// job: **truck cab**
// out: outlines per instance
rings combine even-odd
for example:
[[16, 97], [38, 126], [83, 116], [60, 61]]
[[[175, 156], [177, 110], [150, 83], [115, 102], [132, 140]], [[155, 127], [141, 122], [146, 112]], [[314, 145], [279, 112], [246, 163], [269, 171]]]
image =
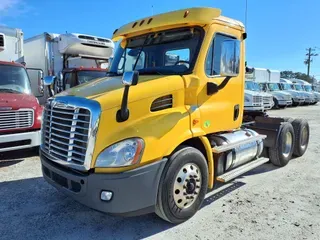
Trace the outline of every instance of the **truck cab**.
[[[120, 42], [111, 64], [107, 77], [94, 80], [63, 91], [46, 102], [43, 120], [40, 156], [43, 175], [46, 181], [64, 193], [85, 205], [103, 212], [125, 216], [133, 216], [153, 212], [166, 221], [176, 224], [184, 222], [193, 216], [201, 207], [208, 189], [214, 189], [216, 182], [227, 182], [256, 167], [270, 161], [276, 166], [283, 167], [288, 164], [292, 156], [302, 156], [307, 149], [309, 134], [309, 124], [304, 120], [294, 119], [292, 123], [280, 118], [257, 117], [254, 122], [243, 125], [245, 89], [245, 40], [247, 36], [244, 26], [241, 22], [221, 15], [221, 10], [216, 8], [189, 8], [148, 17], [131, 22], [115, 30], [112, 39]], [[47, 86], [53, 83], [54, 77], [47, 76], [44, 81]]]
[[264, 83], [259, 83], [263, 91], [271, 93], [273, 96], [274, 104], [274, 108], [284, 108], [292, 105], [291, 94], [281, 91], [279, 87], [278, 83], [272, 82], [268, 82]]
[[37, 147], [40, 145], [40, 132], [42, 116], [42, 108], [37, 99], [32, 93], [30, 81], [26, 70], [23, 65], [13, 62], [8, 62], [0, 61], [0, 152]]
[[301, 84], [297, 83], [293, 83], [292, 85], [294, 89], [304, 94], [305, 99], [304, 104], [305, 105], [313, 104], [315, 102], [315, 98], [314, 98], [313, 94], [306, 92]]
[[245, 91], [244, 110], [247, 111], [259, 111], [263, 112], [265, 110], [263, 102], [263, 97], [258, 90], [256, 90], [254, 83], [251, 81], [246, 81], [245, 84]]
[[305, 97], [303, 92], [295, 90], [295, 89], [291, 87], [292, 83], [290, 80], [285, 79], [281, 78], [280, 80], [279, 87], [283, 92], [287, 92], [287, 93], [291, 94], [292, 98], [292, 105], [295, 106], [303, 105], [305, 101]]
[[54, 85], [55, 88], [54, 91], [56, 94], [67, 89], [74, 87], [78, 85], [86, 83], [94, 79], [102, 78], [107, 76], [107, 71], [109, 70], [102, 68], [96, 68], [81, 67], [77, 68], [71, 68], [65, 69], [62, 71], [57, 84]]
[[[261, 97], [262, 95], [262, 101], [264, 109], [264, 110], [268, 110], [272, 108], [274, 104], [273, 100], [273, 96], [271, 94], [262, 91], [259, 84], [251, 80], [246, 80], [245, 85], [245, 92], [247, 97], [247, 93], [255, 92], [253, 93], [259, 93]], [[246, 109], [246, 99], [245, 101], [245, 111]], [[249, 91], [251, 92], [248, 92]]]

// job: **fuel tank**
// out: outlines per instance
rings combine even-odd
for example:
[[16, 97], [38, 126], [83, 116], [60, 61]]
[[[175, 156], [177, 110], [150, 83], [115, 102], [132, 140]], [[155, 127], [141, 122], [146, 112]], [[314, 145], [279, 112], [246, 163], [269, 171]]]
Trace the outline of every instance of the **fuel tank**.
[[[252, 141], [252, 142], [237, 146], [231, 150], [226, 152], [225, 157], [225, 162], [224, 171], [227, 171], [237, 167], [259, 157], [263, 150], [263, 140]], [[250, 129], [243, 129], [232, 132], [215, 135], [211, 135], [210, 138], [212, 146], [217, 146], [226, 145], [248, 139], [248, 138], [259, 135], [258, 133]]]

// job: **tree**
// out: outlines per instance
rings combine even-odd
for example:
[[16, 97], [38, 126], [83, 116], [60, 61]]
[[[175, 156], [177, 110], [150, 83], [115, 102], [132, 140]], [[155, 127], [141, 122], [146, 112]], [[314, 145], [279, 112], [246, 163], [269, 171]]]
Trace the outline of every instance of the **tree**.
[[310, 83], [313, 83], [313, 77], [307, 75], [307, 74], [299, 72], [295, 72], [287, 70], [286, 71], [282, 71], [281, 74], [281, 78], [292, 79], [290, 78], [295, 78], [299, 79], [304, 80]]

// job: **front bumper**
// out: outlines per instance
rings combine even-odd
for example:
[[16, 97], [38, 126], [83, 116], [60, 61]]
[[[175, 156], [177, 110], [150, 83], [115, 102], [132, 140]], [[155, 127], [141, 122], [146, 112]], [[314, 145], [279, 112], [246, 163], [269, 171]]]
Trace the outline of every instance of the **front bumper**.
[[278, 105], [281, 106], [287, 106], [292, 105], [292, 100], [278, 100]]
[[303, 98], [293, 98], [293, 104], [300, 104], [304, 103], [305, 99]]
[[264, 111], [264, 107], [262, 106], [244, 106], [244, 110], [247, 111]]
[[40, 145], [40, 141], [41, 137], [40, 130], [35, 130], [37, 131], [25, 132], [21, 132], [10, 134], [0, 135], [0, 152], [4, 152], [9, 151], [22, 149], [36, 147]]
[[[118, 215], [129, 216], [134, 216], [154, 212], [160, 178], [167, 160], [165, 159], [136, 169], [121, 173], [88, 173], [82, 174], [68, 170], [50, 161], [46, 155], [40, 151], [40, 155], [43, 175], [46, 181], [55, 187], [60, 191], [66, 194], [81, 203], [93, 209], [104, 212]], [[102, 190], [107, 191], [111, 191], [113, 194], [111, 201], [101, 201], [100, 196]]]

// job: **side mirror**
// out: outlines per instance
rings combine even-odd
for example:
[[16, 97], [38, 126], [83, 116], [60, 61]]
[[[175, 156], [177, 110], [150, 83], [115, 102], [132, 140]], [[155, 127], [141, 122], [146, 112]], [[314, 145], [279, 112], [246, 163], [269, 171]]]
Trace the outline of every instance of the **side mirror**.
[[43, 76], [43, 72], [44, 71], [40, 70], [38, 72], [38, 90], [40, 94], [43, 94], [44, 92], [44, 87]]
[[240, 41], [238, 40], [226, 40], [222, 42], [221, 50], [220, 69], [220, 75], [223, 77], [234, 77], [238, 75], [239, 74], [240, 64]]
[[137, 85], [139, 76], [139, 72], [137, 71], [126, 71], [128, 72], [124, 72], [122, 79], [122, 84], [126, 86], [132, 86]]
[[62, 83], [63, 79], [63, 74], [61, 70], [59, 73], [59, 79]]
[[44, 85], [47, 86], [51, 86], [54, 82], [54, 81], [56, 78], [56, 76], [46, 76], [44, 79]]

